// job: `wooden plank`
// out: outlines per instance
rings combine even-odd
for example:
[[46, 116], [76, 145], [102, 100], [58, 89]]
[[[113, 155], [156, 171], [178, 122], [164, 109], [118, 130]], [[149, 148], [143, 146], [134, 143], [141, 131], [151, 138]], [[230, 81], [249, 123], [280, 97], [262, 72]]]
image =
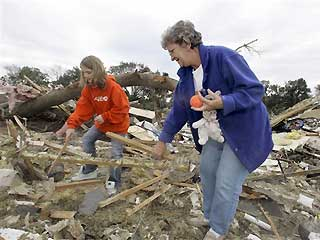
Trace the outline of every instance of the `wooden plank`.
[[201, 203], [203, 203], [203, 193], [201, 189], [199, 184], [197, 182], [196, 184], [196, 188], [199, 194]]
[[171, 188], [171, 185], [166, 185], [158, 192], [157, 192], [149, 198], [144, 201], [138, 205], [136, 206], [132, 209], [128, 209], [127, 212], [127, 216], [130, 216], [144, 207], [149, 204], [161, 195], [166, 192]]
[[15, 120], [18, 125], [22, 130], [25, 134], [26, 136], [30, 136], [30, 134], [28, 130], [26, 128], [22, 123], [19, 118], [15, 115], [13, 116]]
[[[91, 157], [91, 159], [83, 159], [67, 156], [63, 156], [60, 158], [60, 162], [75, 164], [80, 164], [82, 165], [87, 164], [91, 164], [101, 166], [107, 166], [120, 167], [118, 166], [127, 167], [149, 168], [154, 169], [164, 169], [160, 161], [144, 161], [143, 159], [131, 158], [122, 158], [118, 160], [111, 160], [99, 158], [95, 158]], [[43, 161], [50, 160], [55, 160], [57, 155], [49, 154], [37, 154], [24, 151], [21, 153], [21, 157], [33, 160]], [[187, 167], [184, 165], [176, 165], [175, 168], [182, 171], [187, 171]], [[8, 153], [0, 148], [0, 154], [6, 154]], [[90, 160], [92, 159], [96, 160]]]
[[143, 144], [140, 142], [136, 141], [132, 139], [126, 138], [115, 133], [109, 132], [107, 132], [106, 135], [107, 137], [111, 138], [128, 145], [139, 149], [145, 151], [152, 154], [153, 148], [147, 145]]
[[104, 183], [105, 179], [104, 177], [103, 179], [99, 179], [89, 180], [79, 181], [68, 183], [57, 183], [55, 186], [55, 190], [58, 191], [63, 191], [63, 190], [75, 187], [91, 185]]
[[59, 211], [51, 211], [50, 214], [50, 218], [59, 219], [72, 219], [76, 213], [76, 211], [61, 211], [57, 210]]
[[191, 184], [182, 182], [173, 182], [169, 181], [170, 184], [175, 185], [181, 187], [185, 187], [190, 188], [197, 189], [197, 186], [195, 184]]
[[66, 139], [64, 144], [62, 148], [59, 152], [56, 158], [52, 163], [47, 173], [48, 175], [48, 177], [51, 173], [51, 172], [56, 165], [59, 161], [68, 144], [70, 140], [71, 136], [70, 134]]
[[9, 136], [12, 137], [15, 143], [15, 145], [16, 145], [18, 134], [18, 132], [15, 126], [11, 120], [6, 120], [7, 127], [8, 133]]
[[[86, 157], [90, 156], [88, 154], [81, 151], [79, 151], [66, 147], [65, 152], [69, 154], [78, 156], [82, 157]], [[56, 150], [60, 150], [59, 151], [63, 148], [63, 145], [58, 144], [47, 141], [44, 141], [44, 144]]]
[[267, 220], [269, 221], [271, 228], [276, 236], [277, 238], [277, 240], [282, 240], [282, 238], [281, 238], [277, 229], [273, 221], [272, 222], [272, 218], [269, 215], [264, 209], [260, 203], [258, 203], [260, 209], [263, 213]]
[[151, 185], [155, 183], [168, 177], [169, 175], [169, 173], [165, 173], [162, 175], [145, 182], [130, 189], [124, 191], [112, 197], [100, 202], [99, 205], [100, 208], [104, 207], [111, 204], [112, 203], [124, 198], [134, 193]]
[[285, 111], [280, 114], [275, 116], [271, 118], [271, 127], [273, 127], [275, 126], [284, 120], [304, 111], [312, 107], [314, 103], [315, 103], [318, 101], [317, 97], [312, 98], [306, 99], [300, 102], [289, 108]]
[[138, 139], [142, 142], [146, 142], [145, 143], [149, 142], [153, 142], [154, 140], [154, 138], [153, 137], [149, 135], [147, 130], [139, 126], [135, 125], [131, 126], [130, 126], [128, 130], [128, 133]]
[[155, 116], [155, 112], [153, 111], [141, 109], [133, 107], [130, 107], [129, 112], [130, 114], [143, 117], [151, 120], [154, 120]]
[[[148, 146], [140, 142], [136, 141], [135, 140], [126, 138], [115, 133], [109, 132], [107, 132], [106, 135], [108, 137], [114, 139], [118, 141], [136, 148], [147, 152], [151, 154], [153, 153], [153, 147]], [[165, 153], [163, 157], [168, 160], [174, 160], [175, 158], [171, 155], [167, 153]]]
[[27, 82], [32, 85], [32, 87], [38, 91], [40, 92], [38, 93], [45, 93], [45, 91], [42, 87], [35, 83], [29, 78], [25, 75], [24, 74], [24, 78], [28, 81]]
[[[28, 170], [28, 174], [30, 174], [33, 180], [34, 179], [46, 180], [48, 178], [45, 176], [43, 176], [41, 172], [35, 169], [34, 168], [30, 159], [23, 159], [24, 165], [27, 170]], [[15, 126], [11, 120], [6, 120], [9, 136], [11, 136], [14, 140], [16, 146], [17, 139], [18, 137], [18, 132]], [[17, 119], [21, 126], [18, 124], [22, 129], [24, 132], [28, 132], [24, 127], [23, 125], [16, 116], [14, 116], [17, 122]], [[21, 151], [18, 156], [18, 158], [17, 162], [13, 163], [12, 162], [13, 166], [21, 161], [19, 159], [22, 153]]]

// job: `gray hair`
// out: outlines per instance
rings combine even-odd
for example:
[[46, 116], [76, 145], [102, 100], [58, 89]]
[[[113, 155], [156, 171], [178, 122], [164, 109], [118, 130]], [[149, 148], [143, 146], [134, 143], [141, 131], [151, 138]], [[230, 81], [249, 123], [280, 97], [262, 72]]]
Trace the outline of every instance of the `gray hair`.
[[202, 38], [201, 33], [195, 30], [194, 25], [193, 23], [187, 20], [186, 21], [180, 20], [174, 25], [170, 27], [162, 34], [161, 41], [162, 49], [163, 47], [166, 51], [167, 48], [166, 48], [169, 43], [173, 43], [181, 45], [182, 43], [191, 44], [192, 48], [196, 47], [200, 44], [202, 43]]

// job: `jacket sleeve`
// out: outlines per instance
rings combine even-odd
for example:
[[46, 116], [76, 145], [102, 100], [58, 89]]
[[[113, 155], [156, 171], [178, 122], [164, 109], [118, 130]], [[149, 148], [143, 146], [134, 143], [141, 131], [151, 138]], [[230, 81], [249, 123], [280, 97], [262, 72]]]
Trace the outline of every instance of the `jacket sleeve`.
[[107, 111], [102, 114], [103, 120], [112, 124], [117, 124], [122, 123], [127, 116], [129, 112], [129, 102], [127, 96], [123, 90], [119, 87], [115, 87], [110, 97], [112, 102], [112, 107]]
[[76, 128], [80, 126], [83, 123], [91, 119], [94, 113], [94, 111], [91, 103], [86, 93], [86, 89], [83, 89], [80, 97], [76, 105], [76, 109], [75, 110], [70, 116], [67, 121], [68, 128]]
[[234, 55], [226, 57], [223, 62], [222, 73], [224, 78], [228, 83], [231, 93], [223, 96], [222, 97], [224, 107], [223, 109], [223, 113], [225, 116], [235, 111], [243, 110], [251, 107], [260, 102], [264, 93], [264, 88], [250, 68], [247, 63], [242, 56], [238, 54], [234, 54]]
[[163, 129], [159, 137], [159, 140], [163, 142], [168, 143], [172, 141], [176, 133], [180, 131], [187, 121], [187, 110], [184, 104], [179, 101], [177, 92], [175, 91], [173, 106], [170, 111], [165, 121]]

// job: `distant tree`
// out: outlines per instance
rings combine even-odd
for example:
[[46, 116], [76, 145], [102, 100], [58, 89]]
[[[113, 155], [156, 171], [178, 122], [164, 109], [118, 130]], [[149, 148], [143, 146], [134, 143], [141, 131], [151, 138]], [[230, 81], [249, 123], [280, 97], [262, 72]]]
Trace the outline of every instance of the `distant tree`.
[[57, 78], [57, 80], [53, 82], [54, 84], [58, 85], [60, 84], [64, 86], [65, 87], [69, 85], [69, 84], [79, 80], [80, 78], [80, 68], [75, 66], [71, 69], [67, 70], [67, 71]]
[[169, 76], [169, 74], [165, 72], [164, 73], [163, 71], [162, 76]]
[[20, 67], [19, 67], [16, 65], [6, 65], [8, 66], [4, 66], [4, 68], [6, 71], [6, 75], [5, 75], [1, 77], [2, 81], [7, 83], [9, 84], [13, 84], [17, 81], [18, 77], [18, 72], [20, 71]]
[[263, 84], [265, 88], [265, 94], [263, 97], [263, 101], [267, 108], [270, 114], [276, 114], [284, 110], [284, 106], [282, 104], [282, 100], [284, 92], [283, 89], [285, 88], [275, 84], [270, 84], [270, 82], [268, 81], [262, 81]]
[[310, 90], [307, 86], [306, 81], [302, 78], [292, 81], [287, 82], [284, 87], [276, 84], [272, 84], [268, 81], [262, 81], [265, 88], [265, 94], [263, 98], [263, 102], [264, 102], [270, 114], [278, 114], [297, 103], [305, 99], [310, 97]]
[[315, 88], [315, 92], [317, 96], [320, 96], [320, 84], [318, 84]]
[[143, 64], [139, 63], [129, 62], [125, 62], [121, 61], [119, 65], [114, 66], [110, 66], [109, 70], [107, 71], [114, 75], [118, 75], [120, 74], [132, 72], [137, 71], [139, 72], [146, 71], [148, 68], [150, 72], [150, 70], [148, 67]]
[[[142, 108], [157, 111], [164, 108], [167, 104], [166, 102], [166, 98], [168, 90], [162, 90], [139, 86], [133, 86], [128, 90], [126, 88], [126, 92], [130, 101], [138, 100]], [[120, 64], [116, 66], [111, 66], [108, 72], [114, 75], [119, 75], [127, 73], [137, 72], [142, 73], [147, 72], [151, 72], [149, 67], [141, 63], [127, 62], [120, 62]], [[161, 76], [160, 72], [157, 73]]]
[[0, 86], [4, 86], [8, 84], [7, 80], [5, 76], [1, 76], [0, 79]]
[[311, 94], [311, 92], [310, 88], [307, 87], [307, 83], [306, 82], [303, 78], [299, 78], [299, 79], [292, 81], [288, 81], [285, 85], [284, 89], [285, 93], [285, 99], [283, 99], [287, 106], [291, 106], [290, 107], [303, 100], [311, 97], [310, 92]]
[[30, 78], [33, 82], [39, 85], [47, 85], [49, 81], [49, 75], [45, 73], [43, 73], [37, 68], [25, 66], [21, 68], [15, 65], [10, 65], [12, 66], [4, 66], [5, 70], [6, 68], [7, 74], [3, 76], [6, 82], [10, 84], [15, 85], [24, 81], [24, 76], [26, 76]]
[[59, 65], [55, 65], [49, 69], [49, 75], [53, 77], [54, 80], [52, 81], [56, 81], [58, 80], [60, 76], [62, 76], [64, 72], [63, 68]]
[[[110, 74], [117, 75], [133, 72], [143, 72], [150, 69], [146, 66], [144, 64], [131, 62], [125, 62], [121, 61], [119, 65], [114, 66], [110, 66], [109, 70], [108, 71]], [[150, 98], [151, 93], [151, 89], [139, 86], [132, 86], [129, 91], [128, 89], [125, 90], [128, 96], [130, 102], [131, 101], [140, 100], [142, 103], [145, 99], [147, 102]]]

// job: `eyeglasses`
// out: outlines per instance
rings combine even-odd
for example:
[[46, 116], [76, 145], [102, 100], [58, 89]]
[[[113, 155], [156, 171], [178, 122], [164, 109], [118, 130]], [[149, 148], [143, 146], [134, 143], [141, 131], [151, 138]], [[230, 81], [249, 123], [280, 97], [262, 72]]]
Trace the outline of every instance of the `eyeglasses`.
[[169, 54], [172, 55], [174, 52], [176, 48], [174, 48], [170, 50], [168, 49]]

